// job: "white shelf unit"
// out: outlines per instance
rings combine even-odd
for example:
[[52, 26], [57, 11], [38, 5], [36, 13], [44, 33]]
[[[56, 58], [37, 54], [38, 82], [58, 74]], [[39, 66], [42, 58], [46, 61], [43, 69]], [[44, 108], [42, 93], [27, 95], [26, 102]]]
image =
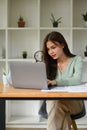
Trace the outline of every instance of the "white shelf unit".
[[[87, 58], [84, 58], [84, 55], [85, 47], [87, 44], [87, 28], [85, 27], [84, 26], [84, 22], [81, 15], [87, 11], [87, 0], [35, 0], [0, 0], [0, 52], [0, 81], [2, 81], [2, 68], [4, 68], [7, 70], [8, 61], [13, 61], [15, 60], [20, 62], [21, 61], [25, 61], [22, 57], [22, 51], [27, 49], [28, 53], [28, 57], [26, 60], [30, 61], [34, 60], [33, 58], [34, 52], [42, 48], [43, 40], [44, 38], [49, 32], [54, 31], [58, 31], [62, 33], [66, 39], [70, 49], [73, 53], [78, 54], [82, 56], [84, 60], [83, 78], [83, 82], [87, 82]], [[39, 117], [38, 112], [41, 102], [42, 101], [7, 101], [6, 108], [6, 119], [7, 127], [33, 127], [35, 128], [46, 127], [46, 120], [43, 120]], [[50, 20], [51, 16], [51, 13], [53, 13], [55, 17], [55, 18], [62, 17], [61, 21], [63, 21], [59, 24], [58, 28], [53, 28]], [[20, 15], [23, 16], [23, 17], [26, 22], [26, 24], [24, 28], [18, 28], [17, 22]], [[87, 127], [85, 121], [87, 121], [87, 116], [83, 119], [82, 123], [81, 121], [77, 122], [78, 123], [80, 127]], [[35, 109], [33, 110], [33, 112], [31, 108]]]

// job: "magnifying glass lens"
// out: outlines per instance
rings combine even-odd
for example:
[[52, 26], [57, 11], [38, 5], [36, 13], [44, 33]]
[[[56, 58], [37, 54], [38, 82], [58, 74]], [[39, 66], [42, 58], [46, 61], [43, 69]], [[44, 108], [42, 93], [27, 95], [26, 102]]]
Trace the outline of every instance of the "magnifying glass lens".
[[43, 52], [41, 51], [37, 51], [36, 53], [35, 51], [34, 57], [37, 63], [38, 62], [42, 62], [43, 60]]

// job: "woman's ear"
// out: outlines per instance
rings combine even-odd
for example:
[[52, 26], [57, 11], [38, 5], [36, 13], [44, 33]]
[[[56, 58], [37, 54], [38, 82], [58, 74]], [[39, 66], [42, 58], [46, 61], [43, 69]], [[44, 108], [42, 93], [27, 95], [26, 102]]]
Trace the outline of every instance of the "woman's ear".
[[64, 48], [64, 44], [62, 42], [61, 47]]

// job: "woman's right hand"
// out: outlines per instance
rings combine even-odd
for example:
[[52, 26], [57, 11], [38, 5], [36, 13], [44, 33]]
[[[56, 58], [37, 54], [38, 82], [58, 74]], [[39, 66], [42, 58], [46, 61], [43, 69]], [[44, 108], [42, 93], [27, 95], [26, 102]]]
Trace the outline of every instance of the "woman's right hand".
[[57, 81], [55, 80], [51, 80], [47, 79], [47, 81], [48, 85], [52, 85], [53, 86], [57, 85]]

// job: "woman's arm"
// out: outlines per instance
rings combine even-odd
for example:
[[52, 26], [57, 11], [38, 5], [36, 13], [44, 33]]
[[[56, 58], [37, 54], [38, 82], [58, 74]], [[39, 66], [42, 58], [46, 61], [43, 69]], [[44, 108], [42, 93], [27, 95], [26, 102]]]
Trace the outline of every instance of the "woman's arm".
[[[68, 74], [67, 72], [67, 76], [66, 76], [62, 78], [60, 80], [58, 80], [58, 85], [76, 85], [76, 84], [80, 84], [82, 80], [82, 66], [83, 66], [83, 61], [82, 58], [80, 56], [77, 56], [77, 58], [75, 59], [75, 62], [73, 63], [73, 66], [72, 65], [69, 71], [71, 71], [71, 75]], [[72, 68], [73, 67], [73, 68]]]

